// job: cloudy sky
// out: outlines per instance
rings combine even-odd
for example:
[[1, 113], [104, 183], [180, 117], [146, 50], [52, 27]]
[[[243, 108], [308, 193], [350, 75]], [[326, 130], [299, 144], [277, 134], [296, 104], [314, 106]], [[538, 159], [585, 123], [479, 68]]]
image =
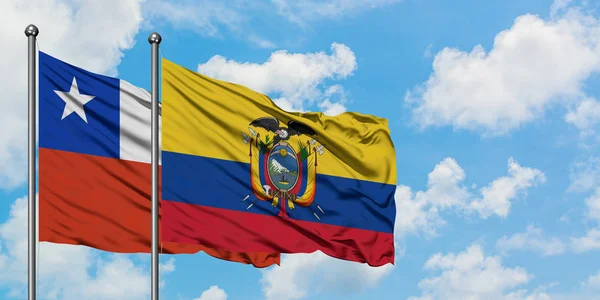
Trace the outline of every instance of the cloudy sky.
[[[161, 56], [210, 76], [242, 84], [269, 95], [285, 110], [320, 111], [333, 115], [346, 111], [356, 111], [388, 118], [396, 149], [398, 175], [396, 228], [397, 264], [376, 268], [329, 258], [320, 253], [282, 256], [282, 266], [263, 269], [218, 260], [203, 254], [161, 257], [162, 299], [220, 300], [229, 299], [599, 299], [600, 288], [600, 2], [589, 0], [491, 0], [487, 1], [403, 0], [267, 0], [261, 1], [167, 0], [3, 0], [0, 5], [0, 106], [0, 299], [24, 299], [26, 294], [26, 39], [22, 30], [31, 22], [41, 28], [37, 43], [42, 51], [91, 71], [121, 78], [143, 88], [150, 89], [148, 34], [156, 30], [162, 35]], [[39, 256], [39, 292], [42, 299], [149, 299], [150, 275], [149, 255], [114, 255], [89, 248], [41, 243]]]

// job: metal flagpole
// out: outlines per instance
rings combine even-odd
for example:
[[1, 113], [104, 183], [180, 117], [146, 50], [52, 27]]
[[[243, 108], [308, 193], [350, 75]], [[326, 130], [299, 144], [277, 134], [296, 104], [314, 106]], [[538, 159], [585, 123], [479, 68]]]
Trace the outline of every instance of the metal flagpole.
[[36, 126], [37, 128], [36, 108], [36, 38], [39, 32], [38, 28], [32, 24], [25, 28], [25, 34], [28, 39], [28, 300], [36, 300], [36, 244], [37, 240], [36, 203]]
[[152, 282], [151, 287], [151, 300], [159, 300], [159, 258], [158, 247], [159, 243], [158, 224], [159, 210], [158, 193], [158, 169], [160, 148], [159, 147], [159, 125], [158, 121], [159, 116], [158, 95], [158, 51], [159, 45], [162, 39], [158, 33], [153, 33], [149, 36], [148, 40], [151, 45], [151, 98], [152, 96], [151, 117], [151, 169], [152, 191], [151, 189], [152, 215], [152, 232], [151, 255]]

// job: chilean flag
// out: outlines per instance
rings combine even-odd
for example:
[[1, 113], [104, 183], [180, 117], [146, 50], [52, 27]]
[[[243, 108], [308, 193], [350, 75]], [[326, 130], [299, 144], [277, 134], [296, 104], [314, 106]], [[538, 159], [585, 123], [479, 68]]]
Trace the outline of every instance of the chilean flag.
[[[150, 252], [151, 240], [151, 171], [150, 167], [151, 149], [151, 128], [150, 93], [123, 80], [92, 73], [39, 52], [39, 241], [88, 246], [107, 251], [125, 253]], [[241, 253], [209, 248], [203, 246], [161, 242], [162, 253], [192, 253], [203, 251], [215, 257], [232, 261], [252, 264], [257, 267], [264, 267], [279, 263], [279, 253]]]

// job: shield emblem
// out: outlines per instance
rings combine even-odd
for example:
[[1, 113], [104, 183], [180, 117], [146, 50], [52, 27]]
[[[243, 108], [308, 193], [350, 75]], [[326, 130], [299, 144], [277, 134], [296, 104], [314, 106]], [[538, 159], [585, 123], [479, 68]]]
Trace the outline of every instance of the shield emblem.
[[282, 191], [290, 191], [295, 187], [298, 181], [299, 167], [297, 156], [295, 150], [287, 143], [281, 142], [273, 146], [269, 153], [267, 161], [267, 173], [273, 185], [278, 189]]

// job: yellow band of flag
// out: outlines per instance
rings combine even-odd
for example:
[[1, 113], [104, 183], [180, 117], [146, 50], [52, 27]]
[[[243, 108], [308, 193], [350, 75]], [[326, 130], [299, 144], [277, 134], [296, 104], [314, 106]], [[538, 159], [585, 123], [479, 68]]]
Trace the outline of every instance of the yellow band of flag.
[[162, 150], [166, 151], [239, 162], [250, 163], [249, 150], [248, 145], [242, 143], [242, 132], [248, 132], [249, 125], [253, 120], [263, 117], [275, 117], [284, 124], [291, 120], [301, 122], [313, 128], [318, 136], [318, 142], [323, 145], [327, 154], [318, 156], [318, 173], [322, 174], [389, 184], [396, 184], [396, 167], [395, 152], [386, 119], [373, 116], [349, 112], [334, 116], [327, 116], [321, 113], [293, 113], [282, 110], [267, 96], [240, 85], [217, 80], [189, 70], [166, 59], [162, 59]]

